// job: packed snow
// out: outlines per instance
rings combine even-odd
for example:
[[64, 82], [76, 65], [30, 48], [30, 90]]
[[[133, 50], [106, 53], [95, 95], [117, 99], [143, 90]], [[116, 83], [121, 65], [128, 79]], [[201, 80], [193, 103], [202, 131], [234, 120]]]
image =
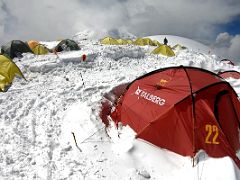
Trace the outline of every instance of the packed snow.
[[[7, 180], [33, 179], [42, 180], [73, 180], [78, 179], [93, 180], [97, 179], [118, 180], [141, 180], [145, 179], [164, 180], [240, 180], [240, 172], [238, 168], [230, 157], [218, 158], [211, 158], [201, 150], [196, 157], [194, 166], [191, 158], [182, 156], [164, 149], [160, 148], [140, 139], [135, 139], [135, 134], [129, 126], [117, 128], [112, 124], [106, 129], [99, 116], [103, 94], [110, 91], [114, 87], [120, 84], [133, 81], [137, 77], [157, 69], [165, 67], [183, 65], [203, 68], [215, 72], [227, 70], [235, 70], [240, 71], [240, 67], [221, 63], [215, 55], [198, 51], [203, 46], [195, 47], [197, 43], [191, 40], [193, 48], [188, 40], [188, 49], [178, 52], [175, 57], [168, 58], [163, 56], [150, 54], [152, 47], [129, 45], [113, 46], [101, 45], [97, 39], [81, 38], [79, 33], [73, 37], [81, 47], [80, 51], [63, 52], [57, 54], [40, 55], [24, 54], [23, 59], [13, 59], [22, 71], [27, 81], [16, 77], [12, 86], [7, 92], [0, 94], [0, 102], [1, 106], [0, 115], [0, 179]], [[228, 80], [240, 96], [240, 80], [229, 78]], [[174, 36], [174, 44], [181, 43], [182, 38]], [[53, 47], [57, 42], [43, 42], [49, 47]], [[88, 57], [86, 61], [81, 60], [84, 54]], [[169, 39], [170, 44], [173, 40]]]

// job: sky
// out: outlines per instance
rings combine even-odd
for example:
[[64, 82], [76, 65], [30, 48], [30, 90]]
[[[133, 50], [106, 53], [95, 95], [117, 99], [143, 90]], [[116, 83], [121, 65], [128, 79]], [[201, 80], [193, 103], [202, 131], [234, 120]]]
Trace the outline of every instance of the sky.
[[33, 39], [42, 40], [55, 40], [69, 37], [83, 30], [90, 29], [99, 32], [116, 32], [118, 31], [129, 32], [139, 37], [152, 35], [167, 34], [181, 36], [196, 40], [208, 45], [222, 57], [234, 59], [240, 62], [240, 0], [177, 0], [173, 1], [141, 0], [82, 0], [42, 0], [42, 2], [29, 0], [0, 0], [0, 45], [14, 39], [27, 40]]

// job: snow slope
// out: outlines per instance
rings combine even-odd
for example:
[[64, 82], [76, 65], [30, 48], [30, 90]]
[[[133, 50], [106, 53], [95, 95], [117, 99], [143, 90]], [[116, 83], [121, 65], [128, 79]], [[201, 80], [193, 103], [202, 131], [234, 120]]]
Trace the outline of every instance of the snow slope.
[[[150, 54], [149, 47], [140, 47], [131, 45], [121, 46], [103, 46], [96, 40], [83, 39], [75, 37], [82, 49], [77, 51], [59, 53], [57, 57], [53, 54], [38, 56], [27, 54], [21, 59], [13, 59], [26, 76], [27, 81], [16, 78], [8, 92], [0, 94], [0, 102], [1, 106], [0, 115], [0, 179], [7, 180], [34, 179], [41, 180], [80, 179], [93, 180], [98, 179], [117, 180], [124, 179], [141, 180], [145, 179], [164, 180], [236, 180], [240, 179], [240, 171], [229, 157], [219, 158], [210, 158], [204, 152], [200, 152], [197, 159], [198, 164], [193, 168], [191, 157], [185, 157], [154, 146], [139, 139], [134, 139], [134, 133], [128, 126], [117, 129], [113, 125], [107, 130], [99, 117], [100, 102], [103, 94], [119, 84], [131, 81], [141, 75], [159, 68], [182, 65], [200, 67], [215, 72], [233, 69], [240, 71], [238, 66], [232, 66], [221, 63], [215, 59], [216, 57], [189, 49], [181, 52], [175, 57], [169, 58]], [[228, 79], [238, 94], [240, 94], [240, 80]], [[87, 54], [87, 60], [83, 62], [81, 56]], [[196, 43], [191, 44], [188, 40], [188, 47], [194, 47]], [[154, 36], [157, 40], [161, 36]], [[173, 43], [173, 38], [168, 40]]]
[[164, 38], [166, 37], [168, 41], [168, 45], [173, 46], [177, 44], [183, 45], [184, 46], [191, 50], [198, 52], [204, 53], [207, 54], [211, 49], [209, 48], [205, 45], [201, 43], [191, 39], [183, 37], [171, 35], [159, 35], [155, 36], [147, 36], [150, 38], [154, 40], [156, 40], [162, 43], [164, 42]]

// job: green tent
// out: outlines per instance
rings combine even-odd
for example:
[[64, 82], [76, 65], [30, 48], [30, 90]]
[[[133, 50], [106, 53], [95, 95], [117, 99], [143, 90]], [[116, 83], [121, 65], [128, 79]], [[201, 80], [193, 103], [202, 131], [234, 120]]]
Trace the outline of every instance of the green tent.
[[80, 50], [80, 48], [76, 42], [70, 39], [65, 39], [59, 42], [59, 43], [54, 49], [55, 52], [68, 51]]
[[22, 54], [25, 53], [33, 53], [27, 44], [19, 40], [13, 40], [8, 43], [2, 46], [1, 47], [1, 54], [5, 54], [3, 55], [7, 56], [12, 59], [16, 57], [22, 57]]
[[154, 54], [159, 54], [170, 57], [173, 56], [175, 56], [175, 54], [171, 48], [169, 46], [165, 45], [162, 45], [154, 49], [151, 53]]
[[0, 92], [5, 92], [10, 87], [15, 76], [17, 75], [25, 79], [22, 73], [15, 63], [11, 60], [5, 56], [4, 55], [0, 55]]

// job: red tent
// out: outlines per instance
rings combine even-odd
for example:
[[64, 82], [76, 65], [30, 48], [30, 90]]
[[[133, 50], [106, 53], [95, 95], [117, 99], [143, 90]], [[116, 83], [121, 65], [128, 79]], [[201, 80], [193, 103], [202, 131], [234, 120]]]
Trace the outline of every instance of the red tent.
[[229, 83], [216, 74], [199, 68], [187, 67], [180, 66], [162, 69], [154, 71], [136, 79], [129, 86], [116, 107], [115, 111], [111, 113], [111, 117], [116, 123], [120, 122], [124, 125], [128, 125], [137, 133], [137, 137], [145, 140], [162, 148], [165, 148], [182, 155], [194, 157], [197, 152], [202, 149], [211, 157], [219, 157], [230, 156], [240, 168], [240, 161], [235, 152], [240, 149], [239, 135], [240, 105], [237, 95]]
[[219, 72], [218, 75], [225, 79], [228, 78], [233, 77], [231, 78], [240, 79], [240, 73], [237, 71], [231, 70], [229, 71]]
[[126, 87], [130, 84], [128, 83], [124, 83], [115, 87], [108, 92], [103, 95], [104, 98], [103, 99], [101, 102], [101, 110], [99, 115], [104, 123], [107, 127], [109, 124], [108, 116], [111, 114], [112, 107], [114, 107], [117, 103], [118, 99], [123, 95], [126, 90]]

